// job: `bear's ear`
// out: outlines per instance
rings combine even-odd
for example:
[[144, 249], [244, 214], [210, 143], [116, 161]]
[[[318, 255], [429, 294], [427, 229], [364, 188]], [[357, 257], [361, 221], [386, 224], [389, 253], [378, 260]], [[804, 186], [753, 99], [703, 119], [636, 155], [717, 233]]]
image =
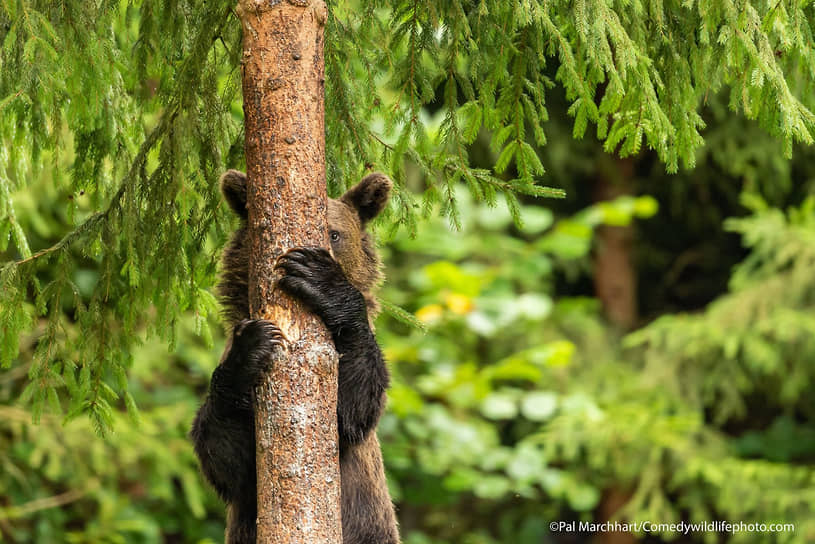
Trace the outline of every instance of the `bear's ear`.
[[220, 179], [220, 185], [222, 193], [230, 207], [241, 217], [246, 219], [248, 215], [246, 207], [247, 192], [246, 183], [246, 174], [236, 170], [230, 169], [223, 174]]
[[367, 175], [356, 185], [347, 191], [340, 199], [343, 202], [350, 206], [357, 211], [363, 226], [369, 221], [378, 215], [384, 208], [388, 201], [393, 183], [385, 174], [377, 172]]

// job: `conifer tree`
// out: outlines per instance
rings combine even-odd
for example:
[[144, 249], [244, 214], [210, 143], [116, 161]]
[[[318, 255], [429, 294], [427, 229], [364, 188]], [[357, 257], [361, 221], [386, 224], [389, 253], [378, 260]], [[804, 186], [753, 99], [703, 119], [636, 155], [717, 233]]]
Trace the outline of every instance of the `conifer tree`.
[[[72, 459], [93, 452], [118, 453], [114, 461], [135, 472], [139, 462], [118, 451], [114, 441], [87, 443], [60, 427], [68, 418], [103, 435], [115, 425], [124, 448], [160, 450], [159, 440], [131, 428], [118, 412], [125, 410], [137, 421], [137, 407], [130, 389], [134, 347], [149, 339], [184, 348], [181, 321], [191, 314], [197, 336], [211, 347], [218, 306], [212, 294], [219, 249], [235, 226], [221, 204], [214, 183], [226, 167], [244, 168], [244, 121], [241, 108], [241, 27], [234, 0], [173, 0], [96, 1], [0, 0], [0, 365], [6, 377], [27, 383], [19, 400], [42, 425], [29, 431], [29, 412], [3, 406], [3, 444], [29, 444], [40, 457], [68, 443]], [[388, 171], [397, 183], [389, 222], [412, 233], [434, 208], [459, 225], [461, 185], [477, 199], [494, 205], [501, 196], [519, 222], [523, 195], [561, 195], [541, 158], [554, 147], [575, 163], [596, 138], [606, 153], [639, 159], [655, 155], [670, 174], [692, 168], [707, 155], [714, 175], [648, 176], [682, 201], [692, 182], [710, 188], [736, 178], [783, 203], [793, 178], [812, 179], [811, 168], [783, 160], [813, 141], [815, 55], [812, 5], [788, 0], [576, 0], [572, 2], [477, 0], [341, 0], [329, 2], [325, 26], [327, 192], [336, 195], [367, 166]], [[627, 338], [626, 362], [592, 357], [603, 350], [597, 323], [584, 325], [586, 351], [565, 384], [573, 410], [530, 414], [544, 429], [549, 466], [541, 485], [550, 501], [589, 515], [593, 486], [631, 485], [635, 492], [625, 511], [629, 519], [796, 521], [796, 532], [773, 535], [740, 533], [734, 541], [808, 542], [812, 535], [812, 405], [807, 395], [812, 376], [812, 201], [783, 212], [758, 199], [744, 201], [753, 217], [727, 223], [751, 251], [734, 273], [727, 294], [702, 312], [666, 316]], [[168, 495], [179, 480], [198, 521], [204, 516], [194, 471], [172, 464], [176, 451], [169, 447], [151, 460]], [[563, 350], [521, 352], [474, 376], [480, 386], [514, 366], [533, 373], [540, 358], [564, 359]], [[116, 483], [118, 469], [95, 463], [78, 478]], [[450, 485], [472, 482], [486, 473], [482, 466], [454, 466]], [[737, 440], [721, 431], [763, 410], [776, 419], [750, 421], [750, 430]], [[556, 227], [530, 249], [547, 252], [570, 233]], [[569, 133], [547, 120], [563, 94]], [[477, 481], [483, 495], [498, 494], [510, 475]], [[455, 430], [461, 422], [427, 409], [441, 429]], [[422, 194], [406, 190], [407, 173], [422, 173]], [[91, 489], [54, 494], [59, 505], [76, 500]], [[541, 371], [552, 383], [566, 378], [557, 363]], [[4, 519], [25, 514], [2, 505], [0, 536], [6, 537]], [[174, 429], [189, 423], [175, 411], [163, 424]], [[410, 443], [438, 468], [436, 451]], [[401, 388], [403, 407], [417, 400], [415, 393]], [[9, 477], [27, 483], [2, 456]], [[171, 368], [173, 378], [186, 379], [187, 368]], [[602, 208], [581, 217], [592, 225]], [[571, 313], [564, 327], [586, 318]], [[698, 218], [718, 211], [691, 209]], [[52, 489], [74, 480], [53, 479]]]
[[[88, 415], [100, 433], [109, 429], [116, 404], [137, 410], [127, 386], [131, 345], [156, 334], [174, 347], [180, 312], [193, 311], [200, 335], [210, 341], [210, 319], [218, 310], [211, 291], [219, 246], [230, 227], [213, 186], [225, 166], [241, 166], [244, 135], [240, 113], [240, 27], [232, 1], [146, 0], [140, 2], [11, 0], [0, 3], [0, 245], [4, 263], [0, 269], [0, 367], [9, 368], [17, 356], [21, 335], [35, 331], [37, 349], [24, 396], [37, 418], [47, 406], [71, 417]], [[546, 2], [362, 0], [330, 3], [326, 20], [326, 174], [329, 193], [336, 194], [367, 165], [389, 171], [400, 186], [408, 163], [426, 173], [427, 186], [419, 199], [397, 186], [391, 220], [414, 232], [418, 215], [438, 201], [453, 224], [459, 220], [453, 187], [463, 182], [476, 197], [492, 204], [502, 194], [519, 221], [517, 194], [559, 195], [540, 184], [544, 174], [537, 150], [546, 145], [547, 91], [556, 86], [566, 91], [574, 138], [582, 138], [590, 126], [607, 151], [627, 157], [651, 147], [671, 172], [694, 165], [696, 153], [704, 144], [701, 110], [713, 95], [723, 95], [732, 111], [743, 114], [783, 141], [787, 157], [795, 142], [812, 143], [815, 59], [812, 6], [790, 1], [637, 1], [611, 4], [602, 0], [576, 0], [572, 5]], [[46, 233], [19, 222], [14, 196], [45, 175], [62, 197], [69, 230]], [[485, 133], [497, 158], [492, 168], [472, 168], [468, 145]], [[82, 334], [70, 338], [65, 323], [75, 320]], [[426, 107], [438, 113], [428, 120]]]

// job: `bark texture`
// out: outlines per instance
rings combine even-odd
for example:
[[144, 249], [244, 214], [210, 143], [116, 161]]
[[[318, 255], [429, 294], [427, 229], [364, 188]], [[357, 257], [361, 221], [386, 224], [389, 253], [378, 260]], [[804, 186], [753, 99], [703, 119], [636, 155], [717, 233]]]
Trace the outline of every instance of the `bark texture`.
[[281, 544], [341, 543], [339, 466], [337, 428], [337, 356], [323, 323], [274, 288], [276, 280], [275, 261], [284, 251], [292, 247], [315, 246], [327, 247], [324, 118], [324, 80], [323, 33], [327, 7], [323, 0], [239, 0], [238, 12], [243, 26], [243, 88], [245, 123], [245, 146], [248, 181], [248, 223], [250, 244], [249, 295], [251, 316], [271, 320], [280, 327], [287, 339], [288, 352], [272, 362], [272, 370], [255, 394], [258, 500], [258, 543]]

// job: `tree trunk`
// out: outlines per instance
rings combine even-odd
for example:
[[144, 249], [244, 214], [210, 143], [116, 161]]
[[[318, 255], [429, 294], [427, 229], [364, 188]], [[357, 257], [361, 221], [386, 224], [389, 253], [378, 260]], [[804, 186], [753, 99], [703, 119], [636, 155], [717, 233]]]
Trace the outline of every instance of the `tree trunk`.
[[[629, 331], [634, 327], [639, 319], [637, 301], [637, 274], [633, 264], [634, 230], [632, 226], [616, 226], [602, 225], [596, 231], [597, 246], [594, 265], [595, 293], [602, 303], [605, 315], [611, 323], [623, 331]], [[595, 202], [608, 201], [623, 195], [630, 194], [634, 167], [634, 159], [612, 159], [603, 172], [599, 173], [595, 186], [594, 197]]]
[[327, 8], [323, 0], [239, 0], [238, 11], [243, 27], [243, 86], [248, 193], [247, 203], [250, 247], [249, 296], [252, 317], [273, 320], [286, 335], [288, 350], [273, 359], [271, 371], [255, 394], [257, 461], [258, 522], [257, 543], [272, 544], [341, 543], [340, 491], [336, 405], [337, 399], [337, 356], [328, 334], [320, 321], [274, 288], [277, 277], [273, 266], [278, 256], [293, 246], [328, 246], [326, 215], [323, 34]]
[[[598, 228], [596, 235], [597, 243], [594, 266], [595, 294], [602, 302], [605, 315], [610, 323], [622, 331], [630, 331], [638, 322], [637, 289], [637, 276], [633, 261], [634, 230], [632, 226], [611, 226], [605, 225]], [[595, 202], [609, 201], [623, 195], [630, 194], [635, 164], [633, 159], [621, 159], [606, 157], [595, 184]], [[618, 511], [626, 505], [633, 495], [629, 489], [617, 487], [605, 490], [597, 512], [602, 522], [617, 520]], [[631, 532], [614, 530], [601, 533], [595, 537], [595, 544], [634, 544], [637, 540]]]

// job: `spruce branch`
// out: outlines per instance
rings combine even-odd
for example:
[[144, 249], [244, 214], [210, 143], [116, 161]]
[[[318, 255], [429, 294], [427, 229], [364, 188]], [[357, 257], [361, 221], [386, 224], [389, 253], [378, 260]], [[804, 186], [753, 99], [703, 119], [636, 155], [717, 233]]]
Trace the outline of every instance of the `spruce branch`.
[[171, 121], [178, 115], [178, 109], [174, 108], [165, 112], [160, 121], [144, 141], [129, 170], [111, 199], [105, 211], [96, 212], [55, 244], [37, 252], [26, 258], [4, 264], [3, 269], [20, 267], [35, 262], [56, 252], [66, 250], [76, 242], [97, 231], [110, 217], [113, 212], [119, 210], [124, 196], [128, 190], [133, 191], [132, 182], [137, 179], [138, 174], [145, 164], [148, 154], [171, 126]]

